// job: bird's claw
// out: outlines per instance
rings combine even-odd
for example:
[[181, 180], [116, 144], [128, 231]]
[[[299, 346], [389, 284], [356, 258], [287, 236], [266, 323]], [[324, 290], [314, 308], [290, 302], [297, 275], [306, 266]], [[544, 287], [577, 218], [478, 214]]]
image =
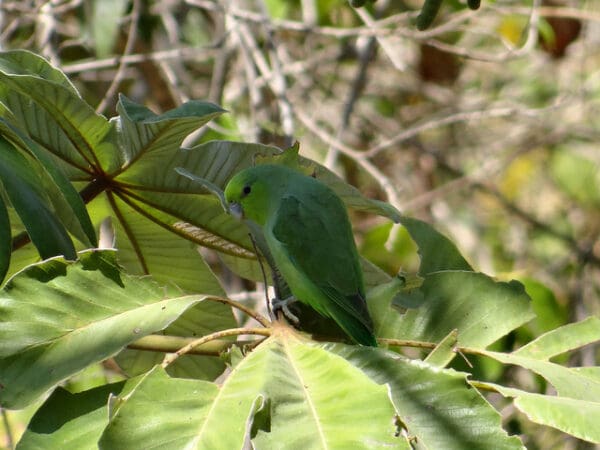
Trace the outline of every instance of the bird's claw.
[[273, 311], [276, 315], [277, 310], [281, 310], [286, 318], [293, 322], [297, 326], [301, 320], [289, 310], [288, 305], [293, 303], [297, 301], [296, 297], [290, 296], [289, 298], [283, 299], [274, 298], [272, 301]]

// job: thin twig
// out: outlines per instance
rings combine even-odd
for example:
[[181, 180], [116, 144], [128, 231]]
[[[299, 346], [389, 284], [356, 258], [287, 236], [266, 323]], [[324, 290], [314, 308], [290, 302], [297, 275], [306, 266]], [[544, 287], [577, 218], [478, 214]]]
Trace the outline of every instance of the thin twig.
[[181, 348], [175, 353], [165, 356], [161, 365], [163, 368], [167, 367], [179, 358], [189, 352], [194, 348], [210, 341], [230, 336], [249, 335], [259, 335], [267, 337], [271, 335], [271, 330], [267, 328], [235, 328], [233, 329], [224, 330], [209, 334], [193, 341]]
[[107, 58], [76, 63], [66, 64], [60, 68], [66, 73], [69, 74], [102, 70], [122, 65], [126, 66], [148, 61], [152, 61], [157, 62], [173, 60], [197, 60], [213, 58], [221, 45], [220, 41], [214, 44], [201, 47], [183, 47], [166, 50], [156, 51], [146, 54], [128, 54]]
[[[167, 335], [148, 335], [127, 345], [127, 348], [135, 350], [165, 353], [173, 353], [197, 339], [195, 338]], [[227, 350], [234, 345], [241, 347], [246, 346], [255, 341], [255, 340], [240, 341], [224, 340], [213, 340], [200, 346], [194, 347], [188, 354], [208, 356], [218, 356], [223, 352]]]
[[[383, 150], [396, 145], [413, 137], [425, 131], [456, 123], [471, 121], [478, 121], [486, 119], [504, 117], [511, 117], [518, 115], [535, 117], [550, 108], [537, 109], [529, 109], [514, 107], [497, 107], [499, 108], [486, 109], [473, 111], [461, 112], [443, 117], [438, 119], [428, 120], [421, 124], [416, 125], [401, 132], [391, 138], [387, 139], [365, 151], [363, 155], [369, 158], [373, 157]], [[555, 108], [554, 104], [551, 108]]]
[[[363, 90], [367, 80], [367, 71], [369, 63], [372, 59], [375, 53], [376, 38], [370, 37], [367, 43], [359, 54], [357, 71], [348, 93], [347, 99], [344, 103], [344, 107], [342, 113], [342, 119], [336, 134], [336, 139], [341, 141], [344, 133], [349, 125], [351, 116], [355, 106]], [[334, 146], [330, 145], [326, 155], [324, 165], [331, 170], [334, 170], [339, 151]]]
[[[119, 88], [120, 84], [124, 77], [126, 65], [123, 63], [123, 59], [121, 59], [116, 73], [100, 104], [96, 107], [96, 112], [103, 113], [112, 101]], [[131, 21], [129, 29], [128, 36], [124, 50], [122, 55], [127, 55], [131, 53], [134, 47], [137, 36], [137, 32], [140, 13], [140, 0], [133, 0], [133, 5], [130, 20]]]
[[294, 113], [302, 123], [320, 139], [327, 144], [331, 145], [341, 152], [349, 156], [372, 177], [374, 181], [378, 183], [386, 195], [389, 203], [401, 212], [402, 208], [398, 192], [393, 184], [386, 175], [381, 172], [372, 162], [361, 153], [349, 147], [329, 134], [320, 127], [300, 108], [295, 108]]

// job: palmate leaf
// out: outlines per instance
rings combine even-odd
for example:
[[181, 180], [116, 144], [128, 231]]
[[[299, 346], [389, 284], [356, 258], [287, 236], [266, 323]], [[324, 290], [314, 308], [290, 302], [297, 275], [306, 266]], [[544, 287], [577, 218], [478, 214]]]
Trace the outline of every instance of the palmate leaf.
[[[63, 74], [43, 59], [28, 52], [17, 51], [0, 54], [0, 97], [3, 105], [2, 114], [6, 120], [3, 133], [9, 132], [12, 141], [19, 141], [24, 149], [36, 158], [47, 175], [40, 180], [40, 190], [47, 193], [49, 219], [39, 219], [38, 223], [50, 230], [61, 230], [52, 224], [61, 223], [87, 246], [96, 244], [96, 239], [83, 204], [64, 175], [72, 181], [89, 182], [82, 191], [85, 201], [89, 202], [104, 190], [122, 193], [122, 198], [135, 193], [116, 180], [115, 176], [135, 167], [144, 171], [144, 164], [154, 161], [161, 155], [177, 153], [180, 143], [188, 133], [222, 112], [221, 108], [201, 102], [190, 102], [163, 115], [155, 115], [143, 107], [125, 99], [118, 105], [124, 114], [123, 120], [109, 122], [86, 104]], [[174, 280], [176, 284], [193, 284], [194, 280], [206, 281], [209, 277], [214, 287], [217, 281], [197, 254], [196, 263], [185, 266], [178, 279]], [[167, 254], [158, 263], [161, 243], [158, 239], [148, 248], [148, 252], [155, 255], [153, 269], [158, 277], [163, 279], [176, 270], [160, 271], [170, 267]], [[108, 217], [113, 217], [113, 222], [139, 220], [118, 215], [120, 211], [101, 207], [103, 215], [94, 214], [96, 225]], [[117, 237], [121, 243], [129, 242], [129, 248], [142, 239], [122, 233]], [[172, 253], [184, 243], [167, 247]], [[42, 256], [47, 257], [59, 252], [43, 251]], [[154, 216], [161, 216], [160, 203]], [[137, 266], [144, 266], [144, 260], [138, 259]], [[66, 250], [62, 252], [72, 256], [75, 252]], [[170, 190], [159, 188], [159, 192], [164, 193]], [[126, 149], [118, 144], [127, 142]], [[52, 220], [51, 215], [56, 215], [59, 220]], [[59, 239], [52, 240], [59, 243], [67, 238]], [[117, 131], [116, 122], [122, 127]], [[194, 251], [188, 246], [188, 254]]]
[[124, 274], [115, 261], [115, 251], [81, 252], [79, 262], [68, 262], [61, 258], [55, 258], [29, 267], [16, 275], [5, 285], [0, 295], [0, 343], [0, 383], [3, 387], [0, 402], [3, 407], [18, 408], [25, 406], [63, 380], [85, 368], [91, 363], [101, 361], [115, 354], [128, 344], [146, 335], [164, 329], [190, 307], [203, 300], [204, 296], [188, 296], [173, 288], [164, 288], [149, 279], [138, 278]]
[[466, 374], [437, 368], [422, 362], [408, 360], [385, 350], [338, 344], [320, 345], [303, 341], [287, 329], [282, 329], [233, 366], [229, 375], [218, 386], [209, 382], [169, 378], [160, 367], [148, 372], [132, 392], [117, 401], [118, 406], [100, 441], [100, 448], [170, 448], [174, 449], [247, 448], [249, 441], [256, 449], [279, 448], [399, 448], [410, 449], [412, 440], [419, 448], [436, 449], [492, 448], [497, 449], [523, 449], [519, 439], [507, 435], [500, 425], [500, 416], [480, 394], [467, 383]]
[[159, 369], [150, 372], [132, 393], [124, 399], [100, 441], [100, 448], [157, 448], [161, 447], [210, 449], [215, 448], [241, 449], [251, 438], [256, 448], [273, 448], [283, 445], [289, 448], [410, 448], [405, 438], [395, 436], [394, 413], [386, 387], [370, 381], [366, 375], [343, 359], [318, 346], [310, 345], [284, 331], [262, 344], [233, 367], [229, 375], [220, 386], [200, 381], [170, 379]]
[[[135, 203], [164, 228], [184, 238], [231, 256], [243, 256], [233, 264], [246, 274], [258, 275], [260, 271], [252, 256], [253, 249], [244, 226], [226, 215], [202, 188], [186, 180], [173, 170], [181, 167], [222, 187], [234, 173], [254, 163], [257, 154], [267, 155], [281, 152], [274, 147], [226, 142], [214, 142], [188, 150], [179, 150], [180, 142], [192, 131], [223, 112], [219, 107], [206, 102], [192, 101], [164, 114], [156, 114], [122, 96], [116, 107], [121, 116], [110, 121], [95, 113], [81, 98], [63, 74], [41, 58], [26, 52], [0, 53], [0, 79], [4, 80], [0, 95], [5, 106], [2, 113], [10, 123], [18, 125], [41, 149], [40, 155], [47, 155], [71, 179], [90, 183], [81, 192], [87, 203], [104, 190], [113, 192], [129, 205]], [[87, 236], [91, 244], [95, 242], [80, 214], [77, 221], [62, 220], [68, 228], [71, 223], [78, 226], [68, 230], [81, 239]], [[130, 220], [112, 207], [102, 208], [104, 216], [93, 214], [96, 225], [109, 215], [115, 223]], [[117, 230], [119, 242], [133, 248], [137, 239], [135, 234], [122, 233], [122, 228]], [[153, 274], [160, 279], [167, 276], [154, 267]], [[160, 248], [151, 244], [149, 251], [159, 254]], [[144, 267], [144, 262], [138, 253], [137, 265]], [[209, 275], [199, 264], [198, 272]], [[168, 267], [167, 257], [160, 266]], [[55, 207], [58, 212], [69, 210]], [[336, 185], [344, 187], [340, 179]], [[356, 190], [354, 197], [361, 198]]]

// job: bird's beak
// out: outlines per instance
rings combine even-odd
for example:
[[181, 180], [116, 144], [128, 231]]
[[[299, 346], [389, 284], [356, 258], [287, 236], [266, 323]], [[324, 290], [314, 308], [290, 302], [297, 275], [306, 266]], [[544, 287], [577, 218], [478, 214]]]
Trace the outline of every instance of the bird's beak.
[[234, 202], [230, 202], [229, 205], [229, 213], [234, 217], [239, 220], [242, 220], [244, 215], [243, 211], [242, 206], [240, 203]]

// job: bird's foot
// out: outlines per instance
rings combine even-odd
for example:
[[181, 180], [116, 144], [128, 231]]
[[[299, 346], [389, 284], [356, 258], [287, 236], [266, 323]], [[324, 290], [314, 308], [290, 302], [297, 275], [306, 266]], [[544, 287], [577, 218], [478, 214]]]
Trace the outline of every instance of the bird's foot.
[[295, 315], [289, 310], [288, 305], [289, 305], [297, 301], [296, 297], [291, 296], [284, 299], [280, 299], [276, 298], [272, 299], [273, 314], [276, 314], [278, 310], [281, 310], [286, 318], [293, 322], [296, 326], [300, 322], [297, 316]]

